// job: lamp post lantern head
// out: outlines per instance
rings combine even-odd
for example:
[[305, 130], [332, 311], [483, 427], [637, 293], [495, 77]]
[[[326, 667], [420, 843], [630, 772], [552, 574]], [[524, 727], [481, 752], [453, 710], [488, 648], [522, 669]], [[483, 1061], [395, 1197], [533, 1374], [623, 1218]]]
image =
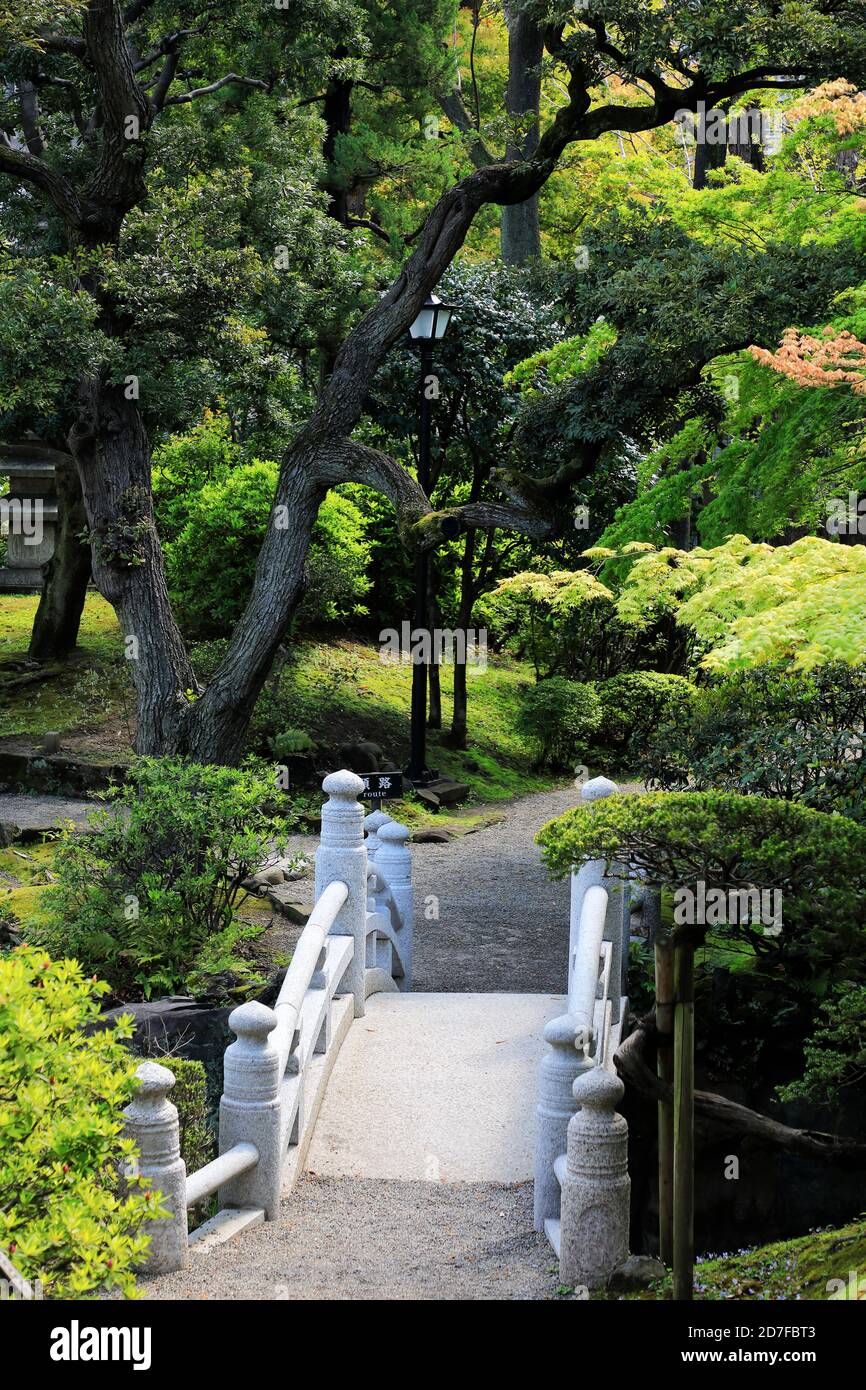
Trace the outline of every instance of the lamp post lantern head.
[[422, 346], [428, 346], [443, 338], [449, 325], [455, 306], [441, 301], [436, 295], [430, 294], [413, 323], [410, 325], [409, 332], [411, 339]]

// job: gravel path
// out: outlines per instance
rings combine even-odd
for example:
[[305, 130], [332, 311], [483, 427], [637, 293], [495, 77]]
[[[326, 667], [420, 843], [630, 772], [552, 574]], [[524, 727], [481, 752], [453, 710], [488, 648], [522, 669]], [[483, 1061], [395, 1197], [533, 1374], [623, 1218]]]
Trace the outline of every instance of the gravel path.
[[[570, 784], [564, 788], [523, 798], [511, 804], [502, 822], [447, 844], [417, 844], [412, 847], [415, 890], [415, 990], [437, 992], [483, 992], [562, 993], [566, 984], [569, 919], [569, 882], [550, 880], [533, 839], [543, 824], [579, 803], [579, 791]], [[431, 894], [438, 897], [439, 920], [425, 921], [425, 902]]]
[[254, 1229], [199, 1256], [193, 1255], [188, 1270], [141, 1284], [146, 1299], [271, 1300], [539, 1300], [553, 1297], [559, 1281], [555, 1257], [546, 1239], [532, 1230], [532, 1185], [448, 1184], [359, 1179], [324, 1179], [309, 1174], [284, 1203], [280, 1220]]
[[[415, 896], [415, 992], [561, 993], [566, 986], [570, 888], [568, 882], [550, 880], [533, 839], [543, 824], [579, 803], [579, 791], [570, 784], [562, 788], [522, 798], [505, 806], [504, 819], [489, 827], [444, 843], [414, 843], [412, 849]], [[277, 919], [267, 935], [268, 949], [278, 956], [292, 953], [302, 927]], [[285, 900], [309, 906], [313, 880], [309, 877], [283, 887]], [[295, 835], [287, 841], [287, 853], [303, 852], [312, 860], [318, 843], [316, 837]], [[438, 919], [428, 920], [424, 911], [435, 904], [438, 899]]]
[[81, 826], [86, 824], [88, 814], [101, 808], [101, 802], [73, 798], [13, 793], [1, 793], [0, 798], [0, 822], [10, 822], [24, 829], [46, 829], [62, 826], [68, 819]]

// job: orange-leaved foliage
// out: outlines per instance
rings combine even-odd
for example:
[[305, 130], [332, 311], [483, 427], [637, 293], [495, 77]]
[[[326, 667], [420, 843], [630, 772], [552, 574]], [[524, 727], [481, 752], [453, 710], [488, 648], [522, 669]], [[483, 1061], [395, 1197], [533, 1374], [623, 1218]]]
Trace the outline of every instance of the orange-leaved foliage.
[[787, 119], [799, 122], [810, 117], [829, 115], [833, 118], [837, 131], [841, 135], [850, 135], [866, 126], [866, 92], [860, 91], [851, 83], [842, 78], [822, 84], [786, 107], [785, 114]]
[[779, 348], [775, 353], [752, 345], [748, 350], [756, 360], [804, 387], [830, 387], [849, 385], [856, 394], [866, 394], [866, 345], [846, 330], [839, 330], [827, 325], [818, 336], [802, 333], [793, 327], [785, 331]]

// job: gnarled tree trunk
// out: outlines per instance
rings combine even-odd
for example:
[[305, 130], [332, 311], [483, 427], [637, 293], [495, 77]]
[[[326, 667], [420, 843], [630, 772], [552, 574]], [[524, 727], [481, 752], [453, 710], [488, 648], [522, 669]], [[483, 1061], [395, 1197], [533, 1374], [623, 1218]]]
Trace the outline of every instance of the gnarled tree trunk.
[[77, 467], [90, 534], [94, 582], [117, 613], [137, 695], [138, 713], [137, 750], [155, 753], [173, 750], [181, 736], [187, 705], [186, 691], [193, 692], [196, 685], [187, 652], [171, 611], [162, 554], [154, 522], [151, 483], [151, 454], [147, 436], [135, 402], [126, 398], [124, 388], [96, 379], [81, 383], [79, 419], [70, 431], [69, 444]]
[[43, 569], [43, 586], [31, 635], [29, 655], [33, 660], [49, 660], [67, 657], [76, 646], [87, 586], [91, 575], [91, 555], [89, 545], [81, 538], [87, 523], [80, 483], [72, 458], [55, 464], [55, 486], [58, 504], [58, 518], [54, 554]]

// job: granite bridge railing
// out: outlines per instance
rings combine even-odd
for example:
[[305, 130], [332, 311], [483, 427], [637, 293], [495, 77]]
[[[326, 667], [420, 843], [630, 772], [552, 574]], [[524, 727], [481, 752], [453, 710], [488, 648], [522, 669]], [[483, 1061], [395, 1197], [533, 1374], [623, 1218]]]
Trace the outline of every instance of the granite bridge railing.
[[[204, 1249], [257, 1223], [277, 1219], [281, 1195], [290, 1189], [304, 1159], [324, 1089], [339, 1048], [353, 1020], [364, 1016], [366, 998], [377, 992], [411, 988], [413, 900], [409, 830], [378, 810], [366, 817], [357, 796], [363, 791], [362, 779], [345, 769], [325, 777], [320, 844], [316, 854], [314, 908], [302, 931], [273, 1009], [254, 1001], [234, 1009], [228, 1022], [237, 1039], [224, 1052], [224, 1086], [219, 1115], [219, 1157], [189, 1174], [181, 1157], [178, 1112], [168, 1097], [176, 1080], [168, 1067], [148, 1060], [138, 1068], [139, 1089], [124, 1113], [128, 1132], [139, 1148], [138, 1169], [163, 1195], [171, 1216], [149, 1224], [151, 1243], [144, 1273], [163, 1274], [184, 1268], [192, 1246]], [[218, 1192], [218, 1213], [188, 1236], [188, 1210]]]
[[[591, 1288], [600, 1286], [628, 1253], [630, 1182], [627, 1165], [628, 1135], [626, 1120], [615, 1111], [625, 1091], [612, 1065], [628, 1009], [627, 974], [633, 889], [627, 870], [600, 860], [587, 862], [571, 877], [571, 898], [567, 1010], [544, 1028], [549, 1048], [539, 1068], [534, 1178], [535, 1227], [546, 1232], [560, 1262], [562, 1283]], [[588, 803], [620, 790], [614, 782], [599, 777], [583, 785], [581, 798]]]

